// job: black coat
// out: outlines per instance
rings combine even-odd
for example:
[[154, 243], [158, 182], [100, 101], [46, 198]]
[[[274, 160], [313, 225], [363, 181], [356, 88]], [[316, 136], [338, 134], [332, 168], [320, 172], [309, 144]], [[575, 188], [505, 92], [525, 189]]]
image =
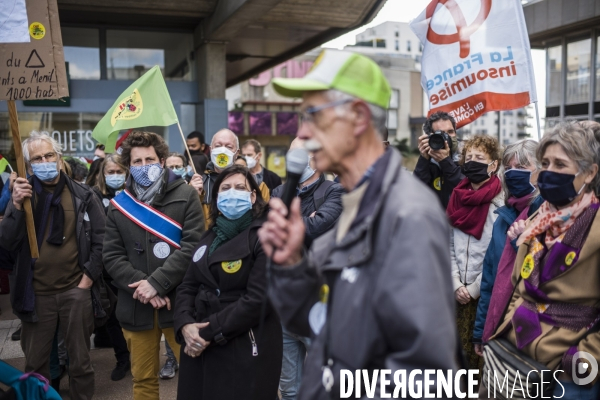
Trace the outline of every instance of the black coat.
[[439, 163], [435, 163], [420, 156], [414, 171], [414, 175], [434, 191], [440, 200], [445, 211], [453, 190], [464, 177], [459, 166], [449, 157], [443, 160]]
[[[175, 305], [174, 324], [177, 342], [186, 346], [181, 330], [184, 325], [197, 322], [210, 322], [208, 326], [200, 331], [200, 336], [211, 343], [199, 358], [192, 358], [181, 352], [178, 392], [178, 399], [236, 400], [241, 399], [276, 399], [282, 360], [282, 334], [281, 325], [277, 316], [268, 304], [262, 335], [259, 328], [262, 305], [266, 295], [266, 257], [258, 240], [257, 231], [264, 220], [255, 220], [250, 227], [218, 248], [209, 257], [208, 253], [215, 236], [212, 230], [204, 234], [194, 252], [193, 259], [181, 284], [178, 288]], [[258, 354], [254, 357], [250, 335], [251, 331], [256, 339]], [[227, 271], [227, 262], [241, 261], [241, 265], [236, 263]]]
[[265, 184], [269, 189], [270, 193], [276, 188], [282, 184], [282, 179], [275, 173], [269, 170], [263, 166], [263, 181]]

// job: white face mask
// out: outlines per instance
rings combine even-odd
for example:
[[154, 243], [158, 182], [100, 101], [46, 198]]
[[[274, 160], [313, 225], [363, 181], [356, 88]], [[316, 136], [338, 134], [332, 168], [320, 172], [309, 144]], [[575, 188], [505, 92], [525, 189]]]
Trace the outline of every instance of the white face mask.
[[254, 168], [257, 164], [257, 160], [254, 157], [248, 156], [245, 157], [247, 164], [248, 168], [250, 169]]
[[234, 152], [223, 146], [211, 150], [211, 160], [215, 166], [220, 169], [224, 169], [232, 165], [234, 161]]

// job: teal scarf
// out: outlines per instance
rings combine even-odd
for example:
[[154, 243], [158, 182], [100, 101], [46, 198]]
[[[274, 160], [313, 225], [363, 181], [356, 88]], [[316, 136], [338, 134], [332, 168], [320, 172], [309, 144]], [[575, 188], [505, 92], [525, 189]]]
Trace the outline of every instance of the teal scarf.
[[252, 222], [252, 210], [249, 210], [239, 218], [235, 220], [230, 220], [220, 214], [217, 218], [215, 226], [212, 229], [216, 236], [209, 250], [209, 256], [220, 246], [248, 228]]

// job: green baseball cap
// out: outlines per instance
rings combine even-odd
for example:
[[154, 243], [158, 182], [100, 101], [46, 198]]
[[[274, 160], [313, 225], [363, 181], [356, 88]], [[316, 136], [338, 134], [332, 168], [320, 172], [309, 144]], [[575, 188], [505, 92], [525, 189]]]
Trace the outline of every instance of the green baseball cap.
[[302, 78], [274, 78], [272, 82], [274, 89], [283, 96], [290, 97], [301, 97], [305, 91], [318, 91], [335, 89], [386, 109], [388, 108], [391, 94], [391, 89], [389, 84], [378, 65], [368, 57], [352, 52], [328, 49], [322, 51], [315, 61], [307, 75]]

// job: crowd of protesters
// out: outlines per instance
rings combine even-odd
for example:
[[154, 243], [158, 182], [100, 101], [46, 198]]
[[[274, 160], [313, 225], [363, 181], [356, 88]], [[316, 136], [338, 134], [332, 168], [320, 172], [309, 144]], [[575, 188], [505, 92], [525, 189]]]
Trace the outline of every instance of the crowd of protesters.
[[[326, 50], [321, 63], [304, 78], [275, 78], [273, 87], [283, 96], [302, 97], [302, 125], [290, 149], [307, 148], [311, 153], [289, 210], [280, 199], [289, 185], [262, 165], [262, 145], [254, 139], [243, 143], [228, 128], [217, 131], [208, 145], [200, 132], [191, 132], [186, 141], [189, 153], [172, 153], [159, 134], [133, 130], [112, 155], [100, 144], [89, 168], [75, 159], [64, 159], [60, 145], [47, 135], [34, 132], [22, 143], [29, 179], [11, 175], [2, 189], [0, 239], [3, 268], [11, 263], [11, 304], [22, 325], [19, 335], [27, 368], [50, 380], [56, 390], [67, 373], [70, 399], [93, 399], [95, 375], [90, 355], [92, 333], [96, 347], [113, 347], [116, 362], [110, 378], [116, 382], [131, 374], [134, 400], [159, 399], [159, 379], [178, 378], [178, 399], [319, 399], [340, 391], [340, 369], [485, 369], [484, 356], [494, 357], [492, 342], [508, 343], [513, 353], [562, 372], [558, 377], [567, 400], [599, 398], [600, 386], [596, 378], [586, 386], [577, 386], [572, 377], [581, 361], [573, 356], [583, 350], [600, 361], [600, 289], [600, 201], [600, 124], [591, 121], [562, 123], [547, 131], [539, 143], [529, 138], [502, 148], [494, 137], [480, 134], [464, 140], [457, 138], [455, 119], [442, 111], [428, 117], [418, 144], [419, 158], [413, 175], [403, 168], [400, 153], [389, 144], [384, 120], [391, 90], [377, 65], [364, 56], [336, 51], [352, 69], [338, 68]], [[24, 202], [31, 198], [39, 257], [33, 260], [27, 238]], [[168, 361], [160, 366], [160, 342], [164, 336]], [[440, 134], [445, 144], [432, 148], [431, 137]], [[479, 387], [481, 398], [488, 398], [485, 381]]]

